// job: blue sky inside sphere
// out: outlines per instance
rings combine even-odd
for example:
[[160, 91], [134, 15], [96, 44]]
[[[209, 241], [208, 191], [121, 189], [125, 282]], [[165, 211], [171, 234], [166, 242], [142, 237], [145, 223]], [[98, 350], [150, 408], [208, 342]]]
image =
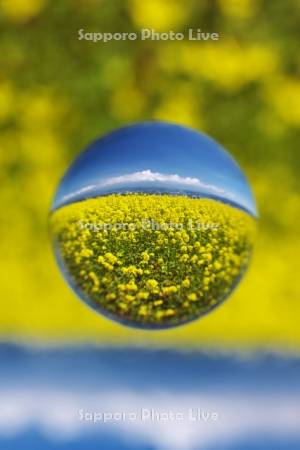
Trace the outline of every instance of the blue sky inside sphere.
[[209, 137], [197, 131], [183, 126], [162, 122], [146, 122], [118, 129], [92, 143], [87, 149], [80, 154], [67, 171], [58, 188], [52, 206], [54, 210], [67, 204], [102, 195], [114, 193], [135, 192], [164, 193], [202, 197], [208, 197], [231, 204], [246, 211], [256, 217], [257, 213], [255, 202], [248, 182], [235, 160], [215, 141]]

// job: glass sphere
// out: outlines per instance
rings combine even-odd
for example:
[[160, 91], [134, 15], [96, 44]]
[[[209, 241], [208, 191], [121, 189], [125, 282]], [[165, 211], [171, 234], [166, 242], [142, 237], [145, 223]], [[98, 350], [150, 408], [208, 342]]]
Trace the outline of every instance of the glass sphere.
[[119, 129], [97, 140], [78, 156], [67, 171], [59, 185], [51, 208], [50, 227], [56, 257], [65, 279], [79, 297], [101, 314], [126, 325], [144, 328], [167, 328], [189, 322], [206, 314], [226, 299], [240, 280], [247, 267], [253, 246], [257, 215], [255, 202], [246, 178], [233, 158], [218, 144], [208, 136], [183, 126], [161, 122], [146, 122]]

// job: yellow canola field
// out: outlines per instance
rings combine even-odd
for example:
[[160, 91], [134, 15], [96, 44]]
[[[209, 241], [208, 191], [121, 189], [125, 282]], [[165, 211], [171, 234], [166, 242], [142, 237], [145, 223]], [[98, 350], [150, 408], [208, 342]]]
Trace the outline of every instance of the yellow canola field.
[[135, 194], [105, 196], [74, 203], [63, 207], [54, 212], [51, 218], [51, 230], [59, 257], [68, 274], [69, 281], [89, 304], [113, 319], [135, 326], [161, 328], [178, 325], [202, 316], [220, 303], [229, 295], [247, 266], [253, 245], [256, 221], [248, 214], [238, 209], [211, 199], [190, 198], [182, 196]]

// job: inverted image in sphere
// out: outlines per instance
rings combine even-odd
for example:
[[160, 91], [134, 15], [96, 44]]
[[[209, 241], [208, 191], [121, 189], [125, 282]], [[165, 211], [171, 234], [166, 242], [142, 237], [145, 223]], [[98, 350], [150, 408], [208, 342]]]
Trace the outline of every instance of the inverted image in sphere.
[[78, 296], [100, 313], [123, 324], [144, 328], [164, 328], [179, 325], [196, 319], [209, 312], [227, 298], [239, 281], [247, 268], [254, 241], [257, 215], [255, 204], [248, 182], [237, 164], [223, 148], [209, 137], [186, 127], [162, 122], [148, 122], [121, 128], [96, 141], [77, 157], [64, 176], [55, 195], [50, 218], [51, 235], [57, 260], [66, 280]]

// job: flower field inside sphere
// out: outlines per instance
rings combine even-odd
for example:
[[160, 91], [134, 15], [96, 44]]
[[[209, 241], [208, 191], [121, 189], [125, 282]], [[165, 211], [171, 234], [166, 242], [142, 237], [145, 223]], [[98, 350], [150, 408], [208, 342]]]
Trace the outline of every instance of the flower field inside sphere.
[[247, 266], [252, 249], [255, 231], [255, 219], [244, 211], [214, 200], [181, 196], [141, 194], [113, 194], [73, 203], [58, 209], [51, 215], [51, 229], [57, 256], [70, 282], [81, 298], [108, 317], [132, 326], [160, 328], [179, 325], [197, 318], [206, 313], [223, 301], [233, 289]]

